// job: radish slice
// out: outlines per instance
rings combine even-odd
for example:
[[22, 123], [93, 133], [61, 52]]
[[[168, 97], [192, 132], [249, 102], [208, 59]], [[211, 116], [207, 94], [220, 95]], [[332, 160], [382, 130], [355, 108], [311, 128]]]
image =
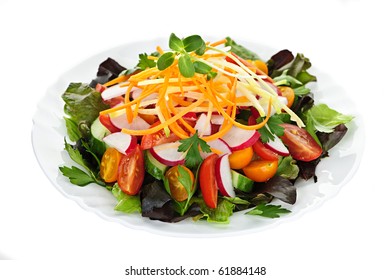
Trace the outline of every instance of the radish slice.
[[222, 125], [224, 121], [224, 116], [222, 115], [213, 114], [211, 117], [211, 123], [214, 124], [218, 125]]
[[216, 176], [216, 180], [218, 188], [221, 194], [228, 197], [235, 197], [235, 193], [232, 181], [232, 178], [228, 155], [226, 154], [216, 160], [216, 170], [215, 172]]
[[110, 134], [105, 137], [102, 139], [107, 145], [116, 149], [121, 153], [125, 155], [128, 155], [132, 150], [136, 148], [137, 144], [137, 138], [128, 134], [120, 132], [116, 132], [111, 134]]
[[202, 158], [203, 159], [207, 158], [210, 155], [215, 152], [220, 156], [222, 156], [226, 154], [231, 154], [231, 150], [227, 143], [221, 139], [217, 139], [207, 142], [211, 149], [213, 149], [215, 150], [210, 153], [206, 153], [202, 151], [201, 150], [200, 154]]
[[185, 153], [181, 152], [178, 151], [178, 148], [181, 143], [177, 142], [172, 142], [174, 143], [167, 143], [155, 146], [150, 149], [150, 153], [161, 163], [170, 166], [174, 166], [180, 164], [184, 164], [185, 160]]
[[234, 151], [239, 150], [247, 148], [251, 146], [259, 139], [260, 135], [258, 131], [256, 130], [247, 130], [234, 126], [221, 138], [229, 145], [229, 146], [233, 152]]
[[290, 154], [288, 149], [287, 148], [281, 140], [281, 139], [274, 135], [274, 140], [271, 140], [266, 143], [264, 143], [264, 146], [278, 154], [282, 156], [287, 156]]
[[102, 99], [106, 101], [107, 100], [120, 96], [124, 95], [126, 93], [127, 87], [121, 87], [121, 84], [119, 84], [109, 87], [102, 92], [101, 95]]
[[203, 113], [203, 114], [200, 115], [194, 127], [194, 129], [198, 131], [199, 136], [210, 135], [211, 133], [211, 124], [207, 119], [207, 115]]
[[145, 120], [138, 116], [135, 117], [131, 123], [128, 122], [126, 112], [124, 109], [123, 112], [110, 115], [110, 119], [112, 124], [119, 129], [123, 129], [123, 128], [131, 130], [144, 130], [149, 128], [151, 126]]

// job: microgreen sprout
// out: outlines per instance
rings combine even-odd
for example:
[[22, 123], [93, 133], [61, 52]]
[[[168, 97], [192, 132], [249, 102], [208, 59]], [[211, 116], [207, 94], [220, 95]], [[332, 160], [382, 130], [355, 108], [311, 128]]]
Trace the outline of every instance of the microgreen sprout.
[[160, 56], [157, 62], [157, 66], [159, 70], [164, 70], [169, 67], [173, 64], [176, 58], [178, 59], [178, 64], [179, 70], [182, 76], [189, 78], [193, 77], [197, 73], [202, 74], [206, 74], [208, 78], [212, 78], [216, 76], [216, 73], [212, 71], [212, 67], [208, 65], [203, 62], [198, 60], [196, 56], [202, 56], [206, 50], [206, 44], [202, 38], [198, 35], [192, 35], [181, 39], [172, 33], [169, 39], [169, 47], [172, 51], [165, 52], [164, 54]]

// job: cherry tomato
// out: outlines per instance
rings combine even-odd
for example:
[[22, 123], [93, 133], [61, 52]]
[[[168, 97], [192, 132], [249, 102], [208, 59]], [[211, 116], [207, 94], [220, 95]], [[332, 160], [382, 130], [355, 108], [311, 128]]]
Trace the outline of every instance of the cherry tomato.
[[134, 150], [132, 150], [130, 154], [122, 157], [119, 164], [118, 171], [118, 179], [117, 181], [120, 188], [124, 193], [131, 195], [136, 195], [139, 191], [142, 185], [144, 177], [145, 172], [144, 165], [144, 159], [143, 154], [138, 144]]
[[157, 119], [157, 116], [153, 115], [141, 114], [138, 115], [143, 119], [149, 124], [151, 125], [155, 123]]
[[[172, 167], [165, 173], [165, 177], [168, 179], [170, 192], [172, 197], [173, 198], [177, 201], [185, 201], [188, 197], [188, 193], [184, 186], [180, 183], [179, 178], [179, 169], [178, 165]], [[182, 165], [181, 166], [185, 172], [187, 172], [191, 180], [192, 184], [192, 191], [194, 186], [194, 176], [191, 170], [186, 167]]]
[[[267, 81], [273, 83], [272, 79], [261, 70], [254, 65], [248, 61], [242, 58], [235, 54], [236, 53], [231, 52], [232, 55], [236, 57], [239, 61], [249, 68], [251, 69], [255, 68], [255, 73], [258, 75], [265, 75], [266, 77], [262, 79], [265, 81]], [[236, 62], [232, 59], [230, 57], [226, 57], [226, 61], [236, 64]], [[268, 71], [268, 68], [267, 69]]]
[[265, 160], [274, 161], [279, 159], [279, 155], [273, 151], [269, 149], [259, 140], [252, 146], [254, 151], [261, 159]]
[[304, 161], [311, 161], [318, 158], [322, 153], [322, 149], [309, 133], [304, 129], [292, 124], [280, 124], [284, 129], [284, 135], [280, 137], [283, 142], [287, 147], [292, 157], [297, 160]]
[[108, 88], [102, 84], [98, 83], [97, 83], [95, 87], [95, 90], [100, 93], [101, 93]]
[[252, 62], [255, 66], [266, 74], [268, 75], [268, 67], [266, 63], [264, 61], [260, 60], [256, 60]]
[[[180, 139], [178, 136], [171, 132], [169, 136], [167, 137], [163, 129], [159, 131], [152, 134], [147, 134], [143, 136], [142, 135], [141, 144], [141, 150], [145, 150], [161, 144], [174, 142]], [[151, 127], [155, 127], [161, 123], [159, 121], [154, 123]]]
[[246, 176], [254, 181], [259, 182], [266, 182], [276, 174], [278, 166], [278, 161], [255, 160], [250, 163], [250, 164], [243, 168], [243, 171]]
[[235, 151], [231, 154], [229, 155], [229, 159], [230, 167], [233, 169], [241, 169], [247, 165], [249, 164], [252, 159], [253, 155], [253, 148], [251, 147], [249, 147], [244, 149]]
[[106, 115], [100, 115], [99, 118], [100, 121], [111, 133], [118, 132], [121, 130], [119, 129], [113, 125], [108, 114], [104, 114]]
[[207, 206], [211, 208], [217, 208], [218, 192], [218, 187], [217, 189], [215, 170], [216, 162], [218, 158], [218, 154], [212, 154], [205, 159], [202, 163], [199, 170], [199, 183], [203, 198]]
[[285, 86], [280, 86], [279, 89], [283, 97], [285, 97], [287, 100], [287, 106], [290, 108], [293, 104], [295, 100], [295, 95], [294, 91], [291, 87]]
[[114, 148], [110, 148], [112, 147], [106, 149], [105, 153], [103, 155], [100, 166], [100, 175], [103, 180], [108, 183], [114, 182], [117, 181], [118, 169], [119, 163], [122, 156], [122, 154]]

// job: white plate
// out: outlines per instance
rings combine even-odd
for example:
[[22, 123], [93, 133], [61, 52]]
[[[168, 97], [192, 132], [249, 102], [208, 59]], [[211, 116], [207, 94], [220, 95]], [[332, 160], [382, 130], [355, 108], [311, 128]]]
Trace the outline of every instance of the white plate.
[[[350, 124], [348, 133], [337, 146], [330, 151], [330, 157], [321, 161], [317, 168], [318, 182], [314, 184], [313, 180], [297, 182], [298, 195], [296, 204], [292, 206], [280, 203], [293, 212], [278, 219], [269, 219], [256, 216], [246, 215], [242, 212], [236, 213], [231, 217], [230, 224], [224, 225], [208, 223], [202, 221], [194, 222], [190, 219], [174, 224], [165, 223], [144, 218], [139, 214], [124, 214], [114, 211], [116, 201], [112, 194], [103, 188], [92, 184], [85, 187], [79, 187], [71, 184], [59, 171], [59, 166], [65, 165], [70, 166], [74, 164], [63, 149], [66, 132], [64, 121], [62, 94], [70, 82], [84, 82], [88, 83], [95, 77], [98, 65], [108, 57], [113, 58], [126, 67], [133, 67], [137, 62], [139, 53], [149, 53], [155, 51], [155, 46], [159, 45], [165, 48], [168, 40], [159, 40], [132, 43], [115, 48], [96, 55], [81, 63], [62, 75], [47, 91], [46, 95], [39, 101], [37, 111], [33, 118], [32, 142], [36, 157], [45, 174], [56, 188], [67, 197], [75, 201], [82, 207], [97, 214], [108, 221], [117, 222], [134, 229], [146, 230], [155, 233], [173, 236], [204, 237], [233, 235], [259, 231], [293, 219], [300, 215], [317, 207], [325, 201], [338, 193], [341, 187], [347, 183], [358, 169], [364, 145], [364, 135], [363, 122], [353, 103], [345, 91], [328, 76], [314, 67], [309, 71], [318, 77], [318, 82], [313, 85], [312, 89], [317, 104], [322, 102], [345, 114], [351, 114], [355, 116], [354, 121]], [[263, 56], [267, 58], [279, 50], [247, 42], [239, 42]]]

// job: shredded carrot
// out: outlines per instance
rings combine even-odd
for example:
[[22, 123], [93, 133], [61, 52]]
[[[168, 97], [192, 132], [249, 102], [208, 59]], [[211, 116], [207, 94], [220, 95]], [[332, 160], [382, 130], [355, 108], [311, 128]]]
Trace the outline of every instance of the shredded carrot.
[[[206, 51], [208, 46], [211, 52], [206, 52], [201, 56], [201, 60], [212, 67], [212, 71], [218, 72], [216, 79], [207, 79], [206, 75], [197, 73], [192, 77], [188, 78], [181, 75], [177, 57], [169, 67], [161, 71], [156, 67], [152, 67], [132, 75], [121, 76], [103, 85], [109, 86], [121, 83], [120, 87], [127, 87], [125, 95], [125, 104], [99, 112], [101, 115], [126, 112], [128, 122], [131, 123], [137, 115], [148, 120], [149, 125], [157, 120], [161, 123], [144, 130], [122, 129], [122, 132], [137, 136], [147, 135], [163, 130], [167, 133], [173, 133], [182, 139], [187, 138], [196, 133], [194, 128], [187, 119], [182, 117], [189, 113], [206, 113], [207, 117], [206, 121], [210, 121], [212, 114], [216, 113], [223, 116], [224, 120], [218, 132], [211, 135], [199, 136], [206, 141], [211, 141], [222, 137], [234, 126], [247, 130], [257, 130], [264, 126], [269, 120], [272, 106], [276, 108], [282, 105], [273, 103], [279, 101], [273, 96], [274, 92], [269, 87], [258, 75], [260, 72], [249, 63], [232, 54], [215, 47], [226, 43], [226, 38], [212, 43], [206, 43]], [[259, 96], [268, 101], [268, 110], [266, 114], [262, 110], [262, 115], [266, 115], [263, 121], [254, 125], [248, 125], [240, 123], [236, 119], [237, 110], [242, 106], [255, 106], [258, 110], [263, 109], [257, 101]], [[135, 86], [142, 91], [137, 98], [131, 99], [130, 93]], [[165, 51], [159, 46], [155, 48], [162, 55]], [[225, 57], [232, 59], [236, 64], [226, 62]], [[158, 57], [148, 55], [148, 58], [157, 61]], [[198, 59], [195, 53], [190, 53], [192, 59]], [[237, 86], [240, 91], [243, 95], [238, 95]], [[273, 82], [269, 77], [263, 78], [269, 81]], [[214, 149], [213, 152], [217, 153], [221, 151]]]
[[118, 76], [118, 77], [104, 84], [104, 86], [108, 87], [119, 83], [127, 81], [131, 75], [121, 75], [123, 76]]
[[222, 39], [213, 43], [212, 43], [209, 45], [214, 47], [222, 44], [223, 44], [227, 42], [227, 39], [225, 38], [223, 39]]
[[157, 46], [156, 48], [157, 52], [160, 52], [158, 53], [163, 54], [164, 52], [162, 48], [160, 47], [162, 46]]
[[189, 106], [184, 110], [180, 112], [166, 121], [165, 123], [155, 126], [155, 127], [144, 130], [136, 130], [122, 129], [122, 132], [137, 136], [138, 135], [142, 135], [151, 134], [163, 129], [172, 123], [175, 122], [193, 109], [197, 107], [198, 105], [204, 101], [204, 99], [203, 98], [198, 100]]

